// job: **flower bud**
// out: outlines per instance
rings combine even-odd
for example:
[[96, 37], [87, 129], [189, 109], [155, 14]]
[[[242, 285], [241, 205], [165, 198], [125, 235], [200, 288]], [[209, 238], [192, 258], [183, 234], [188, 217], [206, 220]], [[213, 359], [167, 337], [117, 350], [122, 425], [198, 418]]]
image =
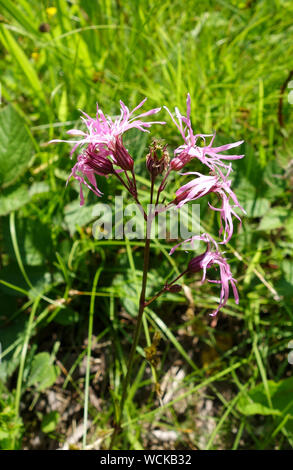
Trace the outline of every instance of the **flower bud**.
[[194, 273], [195, 273], [201, 270], [202, 268], [202, 261], [204, 258], [206, 254], [206, 252], [194, 258], [189, 262], [188, 267], [188, 271]]
[[170, 165], [172, 170], [177, 171], [181, 170], [191, 159], [192, 158], [186, 151], [182, 151], [178, 156], [176, 156], [171, 160]]
[[97, 174], [101, 175], [105, 175], [112, 174], [114, 170], [112, 162], [106, 157], [107, 152], [105, 149], [101, 149], [90, 143], [86, 151], [86, 165], [93, 169]]
[[174, 284], [165, 288], [169, 292], [173, 293], [177, 293], [181, 291], [182, 290], [182, 286], [178, 284]]
[[150, 147], [150, 151], [146, 157], [146, 166], [149, 172], [154, 178], [159, 175], [163, 174], [163, 173], [167, 168], [169, 164], [169, 155], [166, 149], [167, 145], [163, 146], [163, 144], [158, 141], [154, 141]]
[[124, 146], [121, 139], [117, 138], [114, 145], [113, 156], [116, 164], [122, 169], [127, 171], [128, 170], [132, 170], [134, 165], [134, 162], [127, 150]]

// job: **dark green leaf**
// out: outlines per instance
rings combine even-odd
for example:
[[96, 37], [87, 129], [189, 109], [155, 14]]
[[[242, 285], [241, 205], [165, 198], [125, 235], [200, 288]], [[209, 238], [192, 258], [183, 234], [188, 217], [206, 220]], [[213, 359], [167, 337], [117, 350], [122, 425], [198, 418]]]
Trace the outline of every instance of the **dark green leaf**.
[[57, 378], [57, 374], [58, 370], [55, 366], [51, 364], [51, 359], [49, 353], [43, 352], [36, 355], [33, 360], [27, 383], [27, 386], [34, 386], [40, 391], [45, 389], [49, 387], [54, 384]]
[[44, 416], [41, 424], [41, 428], [44, 433], [49, 433], [53, 432], [56, 428], [59, 420], [60, 418], [60, 414], [56, 411], [51, 411], [51, 412]]
[[0, 111], [0, 140], [1, 144], [0, 151], [0, 186], [5, 187], [11, 184], [28, 168], [33, 156], [33, 145], [30, 133], [23, 119], [18, 114], [12, 106], [7, 106]]

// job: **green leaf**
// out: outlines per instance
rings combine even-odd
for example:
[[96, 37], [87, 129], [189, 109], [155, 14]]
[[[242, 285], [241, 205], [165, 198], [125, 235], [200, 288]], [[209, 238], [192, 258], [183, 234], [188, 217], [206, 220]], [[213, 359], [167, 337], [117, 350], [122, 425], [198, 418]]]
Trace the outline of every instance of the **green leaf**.
[[243, 178], [240, 182], [236, 189], [237, 197], [240, 203], [247, 212], [247, 217], [252, 218], [261, 217], [265, 215], [269, 209], [270, 204], [267, 198], [258, 196], [255, 186], [250, 183], [247, 179]]
[[247, 395], [241, 397], [238, 403], [238, 408], [241, 413], [248, 416], [257, 414], [264, 415], [277, 415], [282, 416], [288, 414], [292, 415], [293, 419], [293, 377], [290, 377], [279, 382], [269, 381], [267, 382], [272, 402], [272, 408], [268, 405], [267, 396], [263, 382], [250, 390]]
[[33, 156], [34, 150], [31, 136], [29, 131], [22, 118], [18, 114], [12, 106], [7, 106], [0, 111], [0, 139], [1, 143], [0, 158], [0, 186], [6, 187], [13, 183], [29, 166]]
[[65, 88], [62, 93], [60, 102], [59, 107], [58, 114], [58, 118], [60, 122], [66, 121], [68, 112], [67, 97], [67, 93]]
[[288, 215], [288, 211], [286, 208], [282, 207], [278, 206], [280, 207], [275, 207], [270, 209], [267, 214], [263, 217], [258, 227], [258, 230], [268, 231], [271, 230], [284, 227], [284, 225], [287, 219]]
[[[30, 195], [27, 186], [23, 185], [23, 186], [16, 185], [5, 189], [1, 191], [0, 198], [0, 216], [6, 215], [13, 211], [17, 210], [21, 207], [26, 204], [30, 201]], [[0, 174], [1, 172], [1, 162], [0, 163]], [[1, 156], [0, 159], [1, 160]]]
[[[51, 287], [53, 283], [57, 284], [63, 281], [63, 278], [60, 272], [51, 273], [47, 271], [45, 266], [26, 266], [26, 272], [29, 279], [34, 288], [33, 292], [26, 282], [21, 272], [17, 263], [12, 262], [7, 266], [3, 267], [0, 271], [0, 280], [4, 281], [0, 285], [0, 291], [17, 297], [30, 294], [33, 299], [40, 293]], [[21, 290], [11, 288], [9, 285], [14, 286]], [[27, 291], [26, 294], [20, 291]]]
[[56, 429], [58, 422], [60, 418], [60, 414], [56, 411], [52, 411], [43, 417], [43, 419], [41, 425], [42, 432], [46, 433], [50, 433], [52, 432]]
[[[12, 309], [11, 311], [7, 310], [6, 305], [10, 305], [5, 303], [5, 298], [6, 296], [1, 293], [0, 296], [1, 306], [4, 324], [1, 324], [0, 329], [0, 340], [2, 352], [3, 353], [14, 344], [17, 340], [24, 341], [25, 333], [27, 325], [27, 318], [19, 317], [11, 322], [7, 322], [7, 318], [16, 310]], [[6, 382], [8, 378], [12, 375], [19, 364], [20, 358], [20, 351], [15, 351], [13, 348], [7, 355], [6, 352], [4, 357], [1, 357], [0, 366], [0, 384]], [[15, 296], [11, 298], [15, 300]]]
[[288, 217], [285, 223], [285, 228], [287, 235], [289, 238], [289, 239], [293, 240], [293, 214], [291, 213]]
[[286, 280], [287, 281], [292, 284], [293, 284], [293, 261], [292, 261], [288, 259], [283, 260], [283, 261], [281, 266], [284, 273], [284, 276]]
[[65, 219], [65, 223], [71, 235], [73, 235], [77, 229], [77, 227], [82, 227], [86, 225], [95, 218], [93, 212], [94, 205], [89, 205], [80, 206], [80, 202], [79, 199], [66, 205], [64, 209]]
[[44, 389], [49, 387], [54, 384], [57, 378], [58, 374], [58, 370], [55, 366], [51, 364], [51, 358], [48, 352], [43, 352], [36, 355], [33, 360], [27, 383], [27, 386], [35, 386], [39, 392]]
[[29, 17], [28, 16], [26, 11], [26, 13], [22, 13], [22, 12], [14, 2], [10, 0], [0, 0], [0, 4], [2, 7], [4, 12], [5, 9], [19, 24], [20, 25], [32, 33], [36, 33], [37, 31], [36, 25], [38, 25]]
[[[18, 239], [22, 241], [19, 247], [20, 255], [23, 263], [31, 266], [44, 265], [54, 256], [51, 239], [50, 228], [49, 226], [43, 224], [40, 220], [28, 218], [21, 218], [19, 217], [16, 222], [16, 231]], [[16, 260], [16, 258], [12, 242], [9, 223], [4, 224], [4, 239], [6, 251], [11, 257], [11, 258]]]
[[247, 214], [248, 217], [252, 218], [261, 217], [263, 216], [268, 212], [270, 205], [268, 200], [263, 198], [257, 198], [253, 199], [246, 199], [242, 204], [243, 208], [246, 210]]

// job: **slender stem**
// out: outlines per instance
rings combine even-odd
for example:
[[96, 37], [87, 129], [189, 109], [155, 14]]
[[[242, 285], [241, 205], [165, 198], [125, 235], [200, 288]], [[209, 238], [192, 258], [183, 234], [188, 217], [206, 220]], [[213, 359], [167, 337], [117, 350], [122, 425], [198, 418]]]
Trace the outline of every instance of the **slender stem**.
[[115, 171], [114, 173], [117, 177], [121, 183], [127, 190], [127, 191], [131, 193], [130, 189], [127, 185], [123, 179], [119, 174], [119, 173]]
[[165, 186], [165, 183], [171, 171], [171, 169], [169, 168], [166, 173], [160, 185], [158, 190], [157, 195], [155, 206], [157, 206], [159, 202], [159, 198], [161, 193], [163, 190]]
[[158, 293], [149, 300], [145, 302], [145, 307], [147, 307], [149, 305], [160, 296], [164, 293], [169, 290], [170, 286], [173, 284], [187, 272], [187, 270], [183, 272], [173, 280], [169, 283], [164, 286]]
[[[16, 389], [15, 398], [15, 413], [17, 417], [19, 416], [20, 402], [22, 391], [22, 385], [25, 363], [29, 342], [31, 335], [33, 326], [33, 322], [36, 311], [40, 301], [41, 296], [38, 296], [34, 302], [31, 310], [26, 329], [25, 334], [20, 360], [20, 364], [18, 373]], [[16, 437], [14, 436], [12, 440], [12, 447], [14, 450]]]
[[[134, 335], [127, 366], [127, 372], [123, 382], [122, 395], [120, 405], [120, 410], [118, 419], [115, 424], [114, 431], [111, 438], [110, 449], [113, 449], [115, 443], [116, 437], [120, 429], [123, 413], [125, 403], [130, 379], [136, 351], [140, 335], [145, 304], [145, 297], [147, 281], [147, 277], [149, 265], [150, 249], [150, 238], [151, 226], [153, 218], [150, 210], [150, 212], [147, 218], [145, 242], [144, 253], [143, 276], [142, 280], [142, 284], [139, 303], [139, 308]], [[150, 202], [152, 205], [153, 197], [154, 181], [152, 180]]]
[[133, 181], [136, 192], [137, 192], [137, 187], [135, 174], [134, 169], [131, 170], [132, 172]]
[[19, 414], [20, 401], [22, 389], [22, 382], [24, 370], [26, 356], [27, 354], [28, 346], [32, 330], [33, 321], [38, 305], [40, 301], [40, 297], [37, 297], [32, 307], [26, 329], [25, 334], [22, 350], [21, 352], [20, 365], [18, 373], [16, 389], [15, 400], [15, 410], [17, 417]]
[[86, 448], [86, 444], [88, 421], [88, 410], [89, 392], [90, 370], [91, 349], [93, 328], [94, 312], [95, 299], [96, 287], [103, 267], [99, 267], [97, 271], [94, 278], [92, 290], [91, 294], [90, 307], [89, 319], [88, 334], [88, 347], [87, 351], [86, 372], [85, 384], [84, 405], [84, 411], [83, 434], [83, 441], [82, 445], [84, 450]]
[[129, 177], [128, 173], [125, 169], [124, 173], [128, 182], [130, 190], [132, 187], [132, 193], [135, 193], [136, 195], [136, 188], [134, 184], [135, 183], [131, 181]]
[[[116, 172], [114, 172], [118, 179], [121, 183], [127, 190], [131, 195], [134, 199], [138, 205], [139, 208], [143, 216], [145, 221], [147, 221], [147, 215], [144, 210], [138, 198], [135, 189], [135, 195], [131, 190], [131, 188], [126, 184], [121, 176]], [[128, 176], [126, 172], [125, 172], [127, 176]], [[128, 179], [129, 181], [129, 176]]]

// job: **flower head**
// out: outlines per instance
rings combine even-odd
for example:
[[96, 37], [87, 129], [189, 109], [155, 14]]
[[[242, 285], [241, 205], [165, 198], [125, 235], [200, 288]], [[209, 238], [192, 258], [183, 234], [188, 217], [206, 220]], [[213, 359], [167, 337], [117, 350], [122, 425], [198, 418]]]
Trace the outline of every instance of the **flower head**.
[[110, 152], [114, 152], [117, 139], [120, 139], [125, 132], [133, 128], [139, 129], [144, 132], [148, 132], [147, 128], [154, 124], [165, 124], [165, 122], [157, 121], [149, 122], [145, 122], [141, 119], [159, 112], [161, 108], [156, 108], [148, 111], [137, 116], [134, 116], [135, 111], [142, 107], [146, 100], [146, 98], [130, 112], [128, 108], [122, 101], [120, 101], [121, 111], [120, 116], [114, 120], [109, 116], [105, 116], [101, 109], [97, 106], [96, 118], [92, 118], [82, 111], [84, 117], [81, 118], [87, 128], [87, 132], [77, 129], [72, 129], [67, 132], [69, 135], [83, 137], [79, 140], [71, 140], [67, 141], [63, 140], [54, 140], [50, 142], [66, 142], [74, 144], [71, 154], [75, 151], [77, 147], [90, 144], [107, 146], [107, 147]]
[[[177, 121], [173, 116], [169, 109], [165, 107], [179, 131], [184, 141], [184, 144], [178, 147], [174, 152], [175, 158], [171, 161], [170, 165], [173, 170], [177, 171], [183, 168], [192, 158], [196, 158], [213, 171], [217, 171], [220, 167], [225, 168], [230, 168], [221, 160], [233, 160], [243, 158], [244, 155], [227, 155], [220, 153], [238, 146], [244, 142], [242, 141], [236, 142], [217, 147], [212, 147], [213, 142], [216, 134], [195, 134], [192, 128], [190, 116], [191, 112], [191, 101], [189, 93], [187, 96], [187, 109], [186, 116], [181, 115], [180, 111], [175, 107], [175, 114]], [[203, 140], [204, 146], [196, 145], [199, 138]], [[206, 137], [212, 137], [210, 143], [206, 145]]]
[[165, 124], [165, 122], [156, 121], [150, 122], [145, 122], [141, 119], [154, 114], [160, 111], [161, 108], [156, 108], [141, 114], [134, 116], [135, 111], [142, 107], [146, 100], [146, 98], [130, 112], [127, 106], [120, 100], [121, 111], [120, 116], [114, 120], [108, 116], [106, 117], [97, 104], [97, 109], [96, 118], [92, 118], [82, 111], [84, 117], [81, 118], [85, 125], [87, 130], [71, 129], [67, 133], [72, 136], [82, 137], [78, 140], [53, 140], [49, 143], [58, 142], [66, 142], [74, 144], [70, 154], [72, 155], [78, 147], [83, 147], [83, 149], [77, 158], [77, 162], [73, 167], [69, 179], [72, 175], [80, 184], [80, 193], [81, 205], [85, 204], [81, 185], [85, 185], [98, 196], [102, 195], [101, 191], [97, 188], [95, 175], [101, 175], [106, 176], [121, 170], [114, 170], [113, 164], [118, 166], [123, 171], [133, 170], [134, 162], [123, 144], [122, 137], [125, 132], [130, 129], [135, 128], [145, 132], [153, 124]]
[[146, 157], [146, 167], [150, 174], [155, 178], [159, 175], [163, 174], [167, 169], [169, 165], [169, 155], [167, 149], [167, 145], [164, 145], [163, 142], [154, 139], [150, 147], [149, 152]]
[[207, 233], [204, 233], [200, 235], [195, 235], [190, 238], [185, 240], [181, 242], [176, 245], [170, 250], [169, 255], [172, 255], [177, 248], [181, 245], [183, 244], [190, 243], [192, 247], [195, 241], [202, 241], [206, 243], [207, 243], [207, 249], [210, 249], [211, 244], [212, 245], [214, 246], [217, 251], [218, 249], [218, 245], [217, 243], [212, 236]]
[[[237, 206], [243, 213], [247, 213], [245, 211], [239, 203], [235, 194], [231, 189], [231, 180], [226, 180], [231, 170], [230, 166], [226, 176], [220, 170], [220, 175], [203, 175], [197, 172], [189, 172], [184, 174], [195, 174], [198, 176], [177, 190], [175, 199], [171, 202], [178, 208], [192, 200], [196, 200], [210, 193], [215, 193], [222, 202], [221, 208], [217, 208], [209, 204], [209, 207], [213, 210], [220, 212], [221, 225], [220, 228], [219, 235], [224, 235], [222, 243], [226, 243], [231, 239], [233, 232], [233, 224], [232, 215], [236, 217], [241, 222], [241, 220], [234, 210]], [[233, 205], [229, 204], [232, 199]]]
[[203, 175], [197, 172], [191, 172], [199, 176], [186, 184], [179, 188], [176, 192], [176, 197], [173, 202], [178, 209], [188, 202], [202, 197], [215, 190], [218, 184], [219, 178], [216, 174], [215, 176]]
[[212, 252], [208, 248], [206, 252], [194, 258], [189, 262], [188, 267], [188, 271], [194, 273], [203, 270], [203, 276], [201, 282], [202, 284], [206, 279], [207, 269], [214, 267], [219, 268], [220, 274], [220, 280], [213, 280], [207, 279], [211, 283], [221, 284], [221, 288], [219, 305], [217, 309], [210, 315], [215, 316], [221, 308], [225, 306], [228, 300], [229, 296], [230, 285], [231, 285], [235, 300], [236, 304], [240, 303], [239, 302], [239, 298], [236, 286], [236, 281], [233, 277], [231, 272], [230, 267], [226, 260], [219, 251]]
[[128, 171], [128, 170], [132, 170], [134, 165], [134, 162], [132, 158], [125, 147], [124, 146], [121, 138], [117, 138], [113, 147], [113, 152], [112, 157], [115, 164], [117, 165], [122, 169]]
[[107, 157], [107, 152], [92, 144], [90, 144], [86, 150], [77, 156], [77, 163], [73, 167], [71, 172], [67, 180], [67, 185], [70, 178], [73, 177], [80, 183], [80, 205], [84, 205], [84, 199], [82, 185], [85, 185], [99, 197], [102, 196], [102, 192], [98, 189], [95, 175], [108, 176], [114, 172], [113, 164], [111, 162]]

